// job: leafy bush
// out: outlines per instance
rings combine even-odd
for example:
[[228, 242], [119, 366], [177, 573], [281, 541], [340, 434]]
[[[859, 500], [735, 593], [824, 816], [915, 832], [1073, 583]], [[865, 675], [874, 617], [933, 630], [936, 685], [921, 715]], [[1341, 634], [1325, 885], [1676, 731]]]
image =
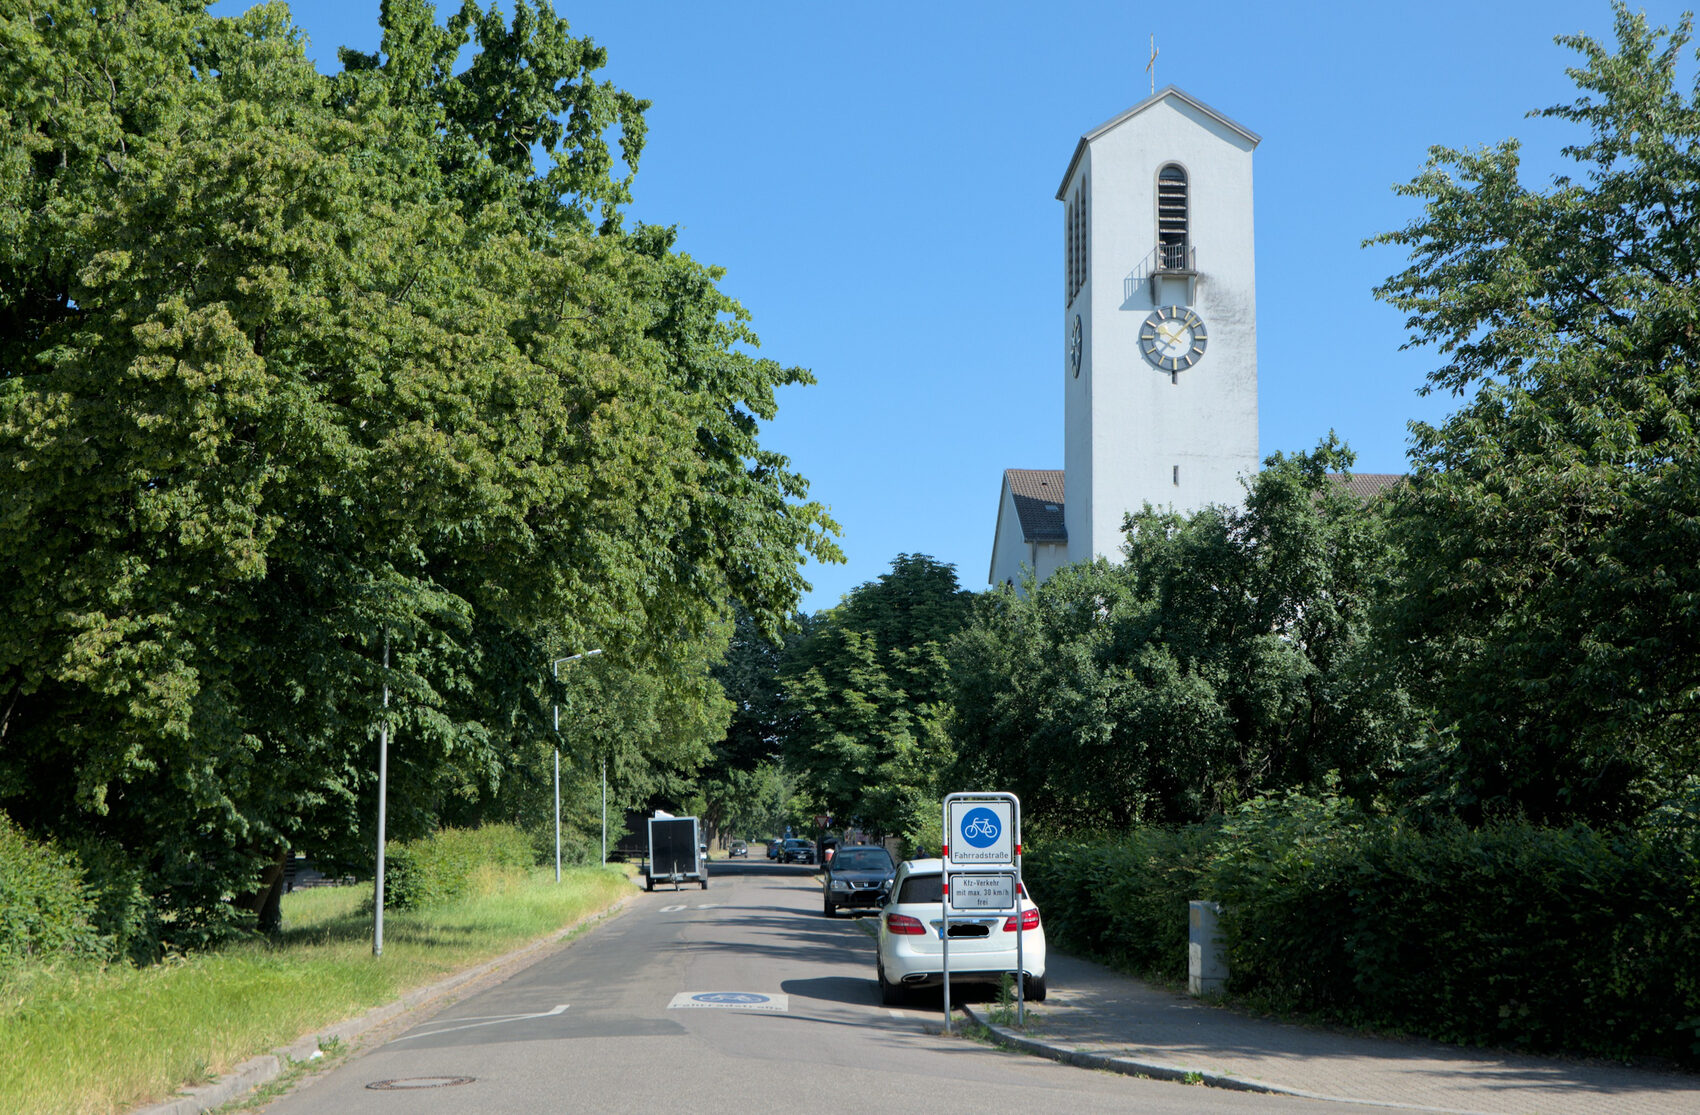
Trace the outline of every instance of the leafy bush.
[[87, 839], [72, 844], [71, 849], [83, 867], [85, 886], [91, 904], [90, 919], [97, 932], [109, 941], [112, 955], [128, 959], [131, 963], [142, 966], [158, 961], [165, 950], [162, 934], [165, 922], [158, 903], [149, 891], [146, 870], [114, 843]]
[[1354, 926], [1351, 914], [1355, 857], [1360, 849], [1366, 818], [1353, 804], [1336, 798], [1313, 799], [1293, 792], [1282, 798], [1258, 798], [1239, 808], [1224, 825], [1221, 842], [1206, 871], [1207, 881], [1200, 896], [1217, 900], [1223, 907], [1222, 927], [1236, 993], [1255, 992], [1276, 1009], [1346, 1010], [1354, 1000], [1353, 974], [1345, 948]]
[[400, 909], [431, 907], [465, 898], [504, 879], [519, 875], [538, 861], [531, 840], [524, 831], [511, 825], [492, 825], [474, 829], [444, 829], [407, 844], [391, 844], [386, 848], [385, 903], [387, 908]]
[[108, 944], [93, 925], [93, 904], [84, 887], [82, 868], [75, 856], [54, 846], [29, 839], [6, 814], [0, 812], [0, 972], [29, 960], [106, 956]]

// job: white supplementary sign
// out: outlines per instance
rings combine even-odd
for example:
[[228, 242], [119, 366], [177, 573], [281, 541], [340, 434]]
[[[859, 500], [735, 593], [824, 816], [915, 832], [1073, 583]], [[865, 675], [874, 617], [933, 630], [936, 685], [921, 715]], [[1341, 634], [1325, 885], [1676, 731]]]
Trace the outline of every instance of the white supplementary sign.
[[1013, 873], [957, 873], [950, 876], [948, 900], [951, 912], [1013, 911], [1016, 907], [1016, 881]]
[[947, 801], [947, 844], [946, 867], [1013, 866], [1015, 862], [1015, 835], [1012, 821], [1013, 803], [1007, 800]]
[[736, 1009], [781, 1012], [788, 1012], [788, 995], [729, 991], [709, 992], [682, 992], [675, 995], [668, 1005], [668, 1009]]

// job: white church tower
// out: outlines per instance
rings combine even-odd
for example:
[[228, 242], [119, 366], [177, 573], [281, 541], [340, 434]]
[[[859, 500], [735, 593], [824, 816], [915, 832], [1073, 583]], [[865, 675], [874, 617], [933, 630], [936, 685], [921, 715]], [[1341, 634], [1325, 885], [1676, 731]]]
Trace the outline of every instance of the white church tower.
[[1082, 136], [1056, 196], [1065, 204], [1064, 338], [1066, 522], [1070, 562], [1120, 556], [1123, 515], [1147, 503], [1188, 513], [1209, 504], [1240, 504], [1244, 493], [1240, 480], [1255, 474], [1259, 465], [1252, 155], [1260, 137], [1171, 85]]
[[1189, 513], [1209, 504], [1239, 505], [1245, 493], [1240, 481], [1259, 469], [1252, 154], [1261, 137], [1171, 85], [1091, 130], [1079, 140], [1056, 197], [1064, 203], [1063, 378], [1065, 397], [1064, 470], [1006, 469], [990, 571], [991, 583], [1018, 583], [1023, 563], [1043, 579], [1062, 564], [1121, 555], [1123, 515], [1146, 504]]

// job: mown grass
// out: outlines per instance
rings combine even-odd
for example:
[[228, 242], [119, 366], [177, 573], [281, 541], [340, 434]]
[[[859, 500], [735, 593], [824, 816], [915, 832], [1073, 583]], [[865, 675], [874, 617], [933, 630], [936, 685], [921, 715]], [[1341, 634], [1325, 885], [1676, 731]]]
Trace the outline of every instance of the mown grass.
[[253, 941], [144, 969], [66, 965], [17, 971], [0, 983], [0, 1109], [34, 1115], [110, 1115], [224, 1073], [245, 1059], [274, 1049], [463, 968], [496, 956], [615, 904], [631, 887], [618, 871], [589, 868], [565, 872], [557, 887], [551, 867], [522, 878], [488, 877], [473, 898], [422, 911], [386, 913], [383, 957], [371, 956], [371, 917], [359, 910], [370, 888], [321, 888], [288, 895], [284, 899], [285, 931], [276, 941]]

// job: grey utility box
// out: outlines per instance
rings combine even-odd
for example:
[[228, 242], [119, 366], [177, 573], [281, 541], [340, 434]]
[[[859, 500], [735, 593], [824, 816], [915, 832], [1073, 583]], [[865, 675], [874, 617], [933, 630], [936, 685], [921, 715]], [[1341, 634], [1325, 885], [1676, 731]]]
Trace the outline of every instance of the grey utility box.
[[1220, 909], [1217, 903], [1208, 901], [1190, 901], [1189, 905], [1188, 986], [1189, 993], [1195, 996], [1212, 996], [1222, 994], [1226, 989], [1228, 970], [1225, 951], [1222, 945], [1218, 925]]

